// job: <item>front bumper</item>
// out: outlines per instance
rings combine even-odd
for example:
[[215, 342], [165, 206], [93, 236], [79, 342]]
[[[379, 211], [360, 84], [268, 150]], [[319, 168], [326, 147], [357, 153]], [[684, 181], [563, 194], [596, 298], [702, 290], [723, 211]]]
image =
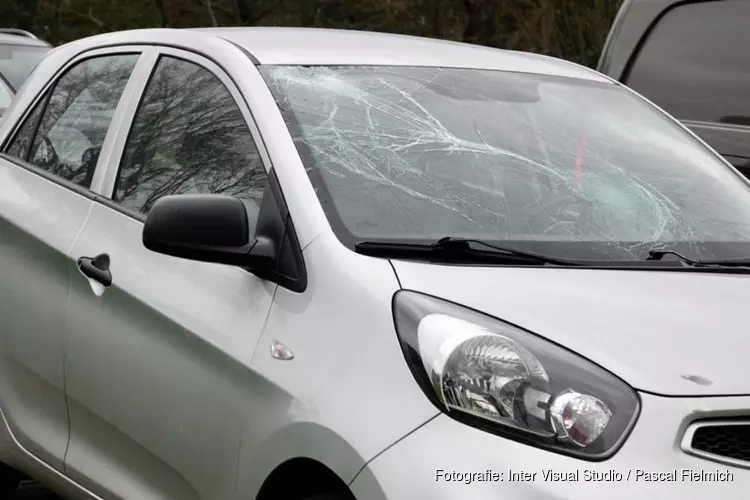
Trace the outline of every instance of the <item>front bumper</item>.
[[[648, 500], [655, 499], [704, 500], [715, 497], [724, 500], [748, 500], [750, 496], [750, 470], [721, 464], [686, 454], [679, 446], [686, 427], [695, 419], [750, 415], [750, 397], [670, 398], [641, 394], [642, 408], [638, 422], [621, 449], [611, 458], [602, 462], [587, 462], [516, 443], [464, 425], [444, 415], [440, 415], [397, 443], [370, 462], [351, 484], [352, 490], [357, 500], [500, 500]], [[567, 481], [555, 480], [544, 471], [567, 477]], [[461, 481], [459, 473], [469, 473], [469, 481]]]

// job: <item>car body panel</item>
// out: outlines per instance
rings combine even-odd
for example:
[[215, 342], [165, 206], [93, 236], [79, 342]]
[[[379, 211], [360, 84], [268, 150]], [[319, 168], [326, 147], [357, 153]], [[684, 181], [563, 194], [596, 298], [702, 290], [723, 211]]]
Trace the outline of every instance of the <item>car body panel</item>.
[[72, 278], [69, 309], [70, 342], [65, 366], [70, 414], [71, 439], [65, 467], [70, 477], [108, 499], [231, 498], [237, 457], [244, 427], [250, 424], [258, 375], [247, 369], [251, 353], [258, 342], [276, 285], [262, 281], [242, 269], [179, 259], [152, 253], [140, 243], [143, 223], [97, 203], [71, 254], [77, 256], [94, 256], [105, 251], [110, 256], [113, 285], [97, 298], [88, 281], [81, 273]]
[[349, 30], [306, 28], [256, 28], [204, 28], [196, 30], [217, 35], [245, 48], [260, 64], [267, 65], [293, 64], [298, 65], [368, 65], [466, 67], [481, 69], [495, 69], [507, 71], [539, 73], [600, 81], [607, 81], [600, 75], [587, 68], [562, 60], [541, 55], [504, 50], [443, 40], [411, 36]]
[[68, 442], [68, 422], [63, 371], [64, 355], [67, 344], [65, 325], [70, 274], [76, 263], [70, 260], [69, 251], [83, 226], [92, 204], [91, 199], [22, 168], [4, 158], [0, 158], [0, 258], [3, 263], [3, 271], [0, 275], [0, 288], [3, 292], [0, 307], [3, 324], [0, 388], [2, 413], [18, 443], [57, 470], [63, 470], [63, 461]]
[[[263, 335], [251, 363], [252, 370], [263, 375], [278, 394], [273, 398], [275, 411], [262, 417], [270, 423], [254, 442], [246, 441], [240, 461], [239, 498], [254, 498], [264, 477], [289, 457], [302, 456], [322, 462], [345, 481], [349, 481], [374, 456], [437, 414], [438, 410], [424, 397], [408, 369], [395, 332], [391, 310], [391, 299], [400, 286], [388, 261], [354, 254], [342, 246], [332, 233], [325, 233], [304, 251], [308, 272], [308, 288], [303, 294], [297, 294], [279, 287]], [[272, 341], [280, 341], [295, 353], [295, 358], [288, 362], [277, 360], [270, 355]], [[341, 403], [344, 395], [351, 395], [352, 404]]]
[[[403, 288], [419, 291], [462, 304], [521, 327], [564, 346], [606, 368], [639, 390], [676, 396], [699, 395], [735, 395], [750, 394], [750, 383], [737, 373], [750, 347], [750, 336], [746, 334], [744, 301], [750, 290], [748, 275], [704, 274], [663, 271], [562, 269], [544, 268], [492, 268], [465, 266], [444, 266], [402, 261], [393, 262]], [[695, 383], [694, 377], [708, 382]]]

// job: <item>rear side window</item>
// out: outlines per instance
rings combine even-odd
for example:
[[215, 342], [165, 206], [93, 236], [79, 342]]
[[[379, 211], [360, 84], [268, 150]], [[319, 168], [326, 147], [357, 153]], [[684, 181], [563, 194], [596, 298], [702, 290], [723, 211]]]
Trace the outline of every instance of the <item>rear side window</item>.
[[675, 8], [665, 14], [648, 36], [634, 60], [625, 83], [679, 119], [706, 122], [718, 122], [743, 125], [750, 121], [750, 25], [750, 2], [743, 0], [728, 0], [686, 4]]
[[98, 158], [113, 115], [138, 58], [137, 54], [96, 57], [80, 62], [65, 73], [57, 82], [51, 92], [39, 103], [28, 117], [7, 149], [8, 154], [22, 159], [64, 179], [89, 188]]

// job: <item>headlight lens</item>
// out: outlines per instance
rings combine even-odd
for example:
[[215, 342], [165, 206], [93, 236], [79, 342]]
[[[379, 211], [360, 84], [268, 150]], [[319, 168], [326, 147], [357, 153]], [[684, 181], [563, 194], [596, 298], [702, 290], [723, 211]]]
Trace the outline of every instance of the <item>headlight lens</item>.
[[593, 363], [559, 346], [520, 328], [453, 303], [411, 291], [399, 291], [394, 298], [394, 318], [401, 345], [412, 372], [425, 393], [441, 410], [455, 419], [491, 432], [532, 445], [589, 460], [603, 460], [612, 455], [622, 443], [634, 424], [639, 412], [639, 400], [636, 393], [624, 382]]

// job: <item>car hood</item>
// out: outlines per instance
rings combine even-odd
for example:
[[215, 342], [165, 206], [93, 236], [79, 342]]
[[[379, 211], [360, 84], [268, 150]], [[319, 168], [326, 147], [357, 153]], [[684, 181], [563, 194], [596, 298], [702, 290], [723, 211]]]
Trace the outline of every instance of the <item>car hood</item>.
[[750, 275], [656, 271], [449, 266], [394, 260], [393, 265], [403, 288], [421, 292], [456, 302], [517, 325], [564, 346], [597, 363], [623, 379], [636, 389], [664, 395], [750, 395], [750, 369], [746, 366], [750, 351]]

